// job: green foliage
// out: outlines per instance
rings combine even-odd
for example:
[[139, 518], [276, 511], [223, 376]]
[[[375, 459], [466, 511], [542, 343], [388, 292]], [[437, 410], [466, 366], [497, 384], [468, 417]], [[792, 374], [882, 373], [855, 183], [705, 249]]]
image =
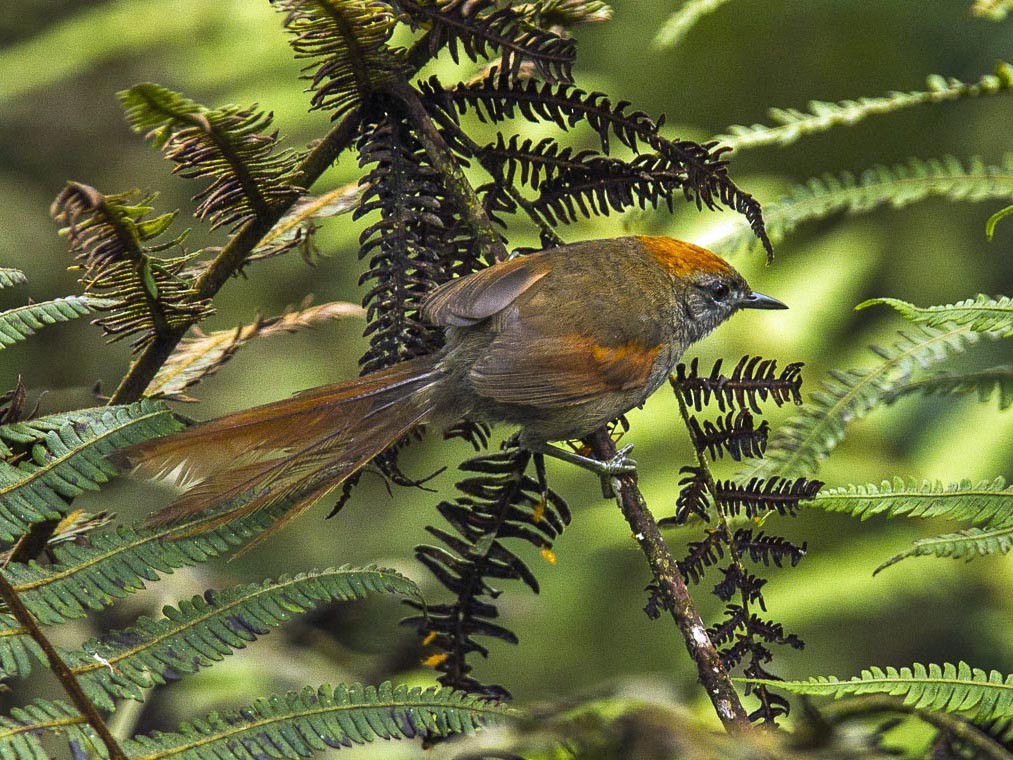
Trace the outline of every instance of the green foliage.
[[421, 593], [415, 583], [393, 570], [373, 567], [356, 568], [343, 566], [217, 591], [208, 591], [174, 607], [164, 607], [162, 618], [156, 620], [145, 616], [126, 629], [108, 631], [99, 638], [86, 642], [81, 651], [66, 655], [66, 659], [91, 700], [102, 709], [112, 710], [118, 698], [143, 700], [143, 689], [169, 682], [212, 665], [299, 614], [331, 602], [355, 600], [377, 593], [404, 595], [422, 603]]
[[274, 3], [275, 9], [286, 14], [285, 25], [292, 38], [290, 42], [297, 58], [311, 60], [305, 71], [312, 91], [311, 108], [332, 111], [337, 118], [355, 107], [404, 67], [403, 51], [387, 46], [397, 19], [389, 4], [370, 0], [281, 0]]
[[990, 332], [1000, 337], [1008, 337], [1013, 335], [1013, 298], [1009, 297], [992, 298], [981, 293], [977, 297], [953, 304], [924, 307], [917, 307], [907, 302], [892, 298], [878, 298], [864, 301], [855, 308], [862, 309], [869, 306], [882, 304], [890, 306], [906, 319], [917, 324], [927, 325], [931, 327], [942, 327], [950, 325], [960, 325], [976, 332]]
[[875, 367], [834, 371], [797, 414], [780, 427], [769, 443], [766, 457], [749, 471], [752, 477], [793, 477], [816, 472], [820, 462], [844, 439], [848, 423], [864, 416], [881, 404], [919, 368], [924, 369], [953, 355], [962, 353], [978, 342], [982, 333], [974, 332], [970, 326], [957, 324], [939, 328], [920, 325], [899, 334], [899, 340], [888, 348], [872, 347], [881, 360]]
[[1007, 216], [1013, 214], [1013, 205], [1010, 205], [991, 215], [986, 222], [985, 230], [986, 238], [990, 241], [993, 239], [996, 227], [1001, 220]]
[[257, 110], [231, 105], [209, 109], [157, 84], [143, 83], [119, 93], [129, 123], [136, 132], [143, 134], [176, 165], [174, 172], [188, 178], [210, 180], [210, 185], [193, 198], [198, 202], [196, 217], [209, 220], [212, 229], [223, 226], [237, 227], [248, 220], [264, 214], [272, 207], [291, 202], [300, 190], [290, 183], [299, 156], [293, 151], [274, 152], [279, 139], [277, 132], [268, 133], [274, 116]]
[[970, 11], [976, 16], [993, 21], [1003, 21], [1013, 8], [1013, 0], [974, 0]]
[[653, 40], [651, 45], [656, 49], [664, 49], [674, 47], [681, 43], [691, 29], [698, 21], [702, 17], [717, 10], [730, 0], [685, 0], [684, 4], [667, 18]]
[[186, 233], [170, 241], [155, 242], [174, 221], [175, 212], [151, 217], [153, 196], [141, 197], [135, 192], [107, 196], [84, 184], [70, 182], [54, 202], [50, 214], [64, 226], [61, 231], [68, 239], [87, 293], [97, 293], [115, 302], [109, 309], [110, 314], [97, 321], [107, 333], [117, 339], [137, 334], [133, 348], [145, 347], [157, 336], [186, 325], [210, 313], [210, 305], [200, 298], [183, 270], [192, 257], [185, 255], [164, 260], [152, 254], [180, 244]]
[[873, 667], [862, 671], [860, 676], [843, 681], [831, 676], [814, 677], [804, 681], [765, 681], [757, 679], [738, 679], [745, 682], [775, 686], [793, 693], [814, 696], [831, 696], [837, 698], [850, 695], [883, 694], [903, 697], [903, 703], [923, 710], [967, 713], [976, 721], [1004, 720], [1013, 717], [1013, 675], [1004, 676], [996, 670], [986, 671], [960, 662], [956, 665], [951, 663], [923, 665], [917, 663], [910, 667], [884, 669]]
[[96, 752], [99, 757], [107, 757], [107, 752], [94, 730], [74, 708], [64, 702], [38, 699], [33, 703], [12, 709], [9, 716], [0, 715], [0, 754], [7, 760], [38, 760], [52, 756], [42, 738], [48, 734], [63, 734], [68, 742], [82, 753]]
[[[357, 684], [321, 687], [267, 697], [241, 709], [211, 715], [182, 724], [178, 732], [139, 735], [122, 742], [122, 749], [129, 758], [198, 760], [261, 757], [301, 759], [324, 750], [365, 744], [378, 738], [387, 739], [442, 737], [455, 733], [469, 734], [480, 728], [505, 722], [512, 712], [496, 703], [446, 688], [419, 689], [386, 682], [377, 687]], [[105, 748], [75, 709], [59, 701], [37, 700], [34, 704], [13, 710], [10, 718], [0, 717], [0, 755], [15, 760], [34, 760], [49, 756], [39, 734], [60, 732], [83, 751], [92, 750], [106, 758]]]
[[10, 268], [0, 268], [0, 289], [17, 285], [25, 284], [28, 280], [26, 275], [21, 270]]
[[0, 454], [6, 461], [0, 462], [0, 538], [10, 541], [27, 531], [32, 523], [57, 517], [68, 501], [88, 490], [98, 490], [116, 471], [106, 456], [116, 449], [177, 430], [181, 427], [162, 404], [150, 401], [142, 401], [131, 405], [80, 410], [0, 427]]
[[979, 402], [987, 402], [995, 395], [998, 401], [998, 407], [1001, 412], [1013, 405], [1013, 366], [1000, 366], [979, 371], [959, 372], [940, 372], [898, 386], [885, 397], [886, 403], [892, 403], [902, 397], [917, 394], [932, 396], [962, 395], [976, 393]]
[[213, 714], [182, 725], [178, 733], [158, 733], [151, 736], [139, 736], [123, 743], [128, 756], [142, 756], [148, 760], [179, 757], [183, 760], [219, 760], [223, 758], [273, 757], [298, 759], [326, 749], [361, 745], [379, 738], [388, 739], [446, 736], [453, 733], [470, 733], [476, 729], [501, 722], [511, 714], [509, 710], [490, 701], [446, 688], [419, 689], [385, 682], [378, 687], [358, 685], [312, 688], [266, 698], [240, 710]]
[[0, 312], [0, 349], [5, 348], [34, 334], [36, 330], [46, 325], [67, 321], [104, 307], [113, 306], [114, 301], [86, 296], [69, 296], [49, 301], [36, 303]]
[[911, 549], [896, 555], [885, 562], [876, 569], [876, 573], [908, 557], [921, 556], [931, 556], [961, 558], [969, 560], [976, 557], [1009, 552], [1013, 545], [1013, 517], [1009, 517], [993, 527], [981, 528], [976, 527], [932, 537], [913, 540]]
[[942, 517], [984, 525], [996, 524], [1013, 518], [1013, 487], [1007, 485], [1003, 478], [998, 477], [991, 481], [974, 482], [967, 480], [947, 485], [937, 481], [908, 481], [898, 478], [878, 484], [856, 485], [822, 490], [813, 500], [804, 504], [809, 507], [848, 514], [865, 520], [876, 515], [928, 518]]
[[[848, 171], [837, 175], [827, 174], [792, 187], [788, 193], [772, 203], [765, 204], [764, 215], [771, 241], [779, 242], [804, 223], [843, 213], [854, 214], [867, 213], [884, 205], [900, 208], [930, 197], [941, 197], [954, 201], [977, 202], [994, 199], [1007, 200], [1013, 197], [1013, 154], [1008, 154], [1001, 165], [988, 165], [974, 157], [965, 164], [952, 156], [926, 160], [912, 158], [905, 164], [871, 167], [857, 177]], [[735, 220], [719, 227], [707, 237], [706, 244], [723, 253], [729, 254], [757, 248], [748, 227]]]
[[[792, 109], [770, 109], [769, 116], [776, 126], [753, 125], [749, 126], [731, 126], [727, 134], [718, 135], [714, 139], [727, 146], [738, 150], [775, 145], [786, 146], [810, 135], [826, 131], [837, 126], [851, 126], [867, 117], [886, 114], [914, 106], [939, 103], [1008, 92], [1013, 88], [1013, 65], [1000, 61], [993, 72], [985, 75], [976, 83], [966, 83], [957, 79], [934, 75], [927, 78], [925, 91], [901, 92], [890, 92], [886, 96], [836, 102], [811, 101], [808, 105], [808, 113]], [[687, 7], [705, 4], [689, 3]]]

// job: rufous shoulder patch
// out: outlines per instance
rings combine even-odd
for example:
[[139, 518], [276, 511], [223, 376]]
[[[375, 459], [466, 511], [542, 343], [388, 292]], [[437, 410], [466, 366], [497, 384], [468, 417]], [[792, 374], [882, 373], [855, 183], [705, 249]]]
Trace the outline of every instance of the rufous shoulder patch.
[[688, 243], [662, 236], [636, 236], [637, 241], [641, 243], [652, 257], [667, 271], [676, 276], [685, 276], [695, 272], [728, 273], [733, 271], [730, 265], [720, 257], [707, 249]]

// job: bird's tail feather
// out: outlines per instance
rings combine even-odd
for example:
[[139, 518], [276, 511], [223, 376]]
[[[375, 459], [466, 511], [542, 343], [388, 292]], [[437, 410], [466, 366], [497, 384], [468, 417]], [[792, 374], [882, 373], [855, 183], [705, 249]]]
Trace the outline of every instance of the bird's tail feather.
[[423, 357], [344, 383], [309, 390], [287, 399], [201, 423], [177, 434], [137, 445], [121, 453], [122, 462], [152, 476], [170, 476], [189, 490], [164, 509], [149, 517], [148, 524], [171, 524], [197, 513], [215, 509], [216, 519], [201, 530], [283, 503], [286, 510], [272, 532], [347, 479], [382, 451], [420, 425], [431, 421], [434, 394], [426, 392], [441, 376], [436, 357]]

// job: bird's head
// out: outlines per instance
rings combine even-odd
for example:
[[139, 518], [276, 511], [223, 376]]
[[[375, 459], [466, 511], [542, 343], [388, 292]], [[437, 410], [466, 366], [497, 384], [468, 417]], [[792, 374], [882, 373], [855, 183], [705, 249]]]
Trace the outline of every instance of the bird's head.
[[648, 252], [672, 277], [677, 303], [676, 324], [691, 342], [702, 338], [740, 309], [788, 309], [787, 305], [778, 300], [753, 290], [739, 273], [721, 257], [701, 247], [669, 238], [640, 236], [639, 240]]

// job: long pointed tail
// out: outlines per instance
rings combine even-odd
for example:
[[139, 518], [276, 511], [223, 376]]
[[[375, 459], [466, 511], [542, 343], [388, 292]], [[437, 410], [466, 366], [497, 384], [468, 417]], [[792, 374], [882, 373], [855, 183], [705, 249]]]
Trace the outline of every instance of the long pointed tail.
[[344, 383], [312, 389], [290, 398], [202, 423], [174, 435], [140, 444], [123, 452], [123, 461], [154, 477], [172, 475], [183, 485], [196, 484], [169, 506], [149, 518], [149, 524], [167, 524], [199, 512], [214, 509], [222, 511], [216, 524], [285, 502], [288, 508], [277, 527], [303, 511], [417, 426], [430, 421], [433, 409], [431, 386], [441, 378], [436, 357], [423, 357]]

